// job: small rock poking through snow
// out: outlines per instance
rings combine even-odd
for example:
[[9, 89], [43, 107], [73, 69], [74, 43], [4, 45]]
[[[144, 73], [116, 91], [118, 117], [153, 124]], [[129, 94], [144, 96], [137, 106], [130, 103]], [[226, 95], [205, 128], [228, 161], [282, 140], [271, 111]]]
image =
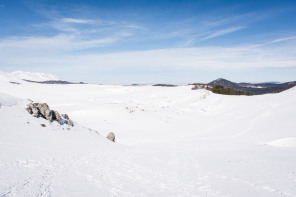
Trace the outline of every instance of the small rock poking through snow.
[[112, 132], [110, 132], [107, 137], [108, 139], [114, 142], [115, 142], [115, 134]]
[[64, 114], [60, 115], [57, 111], [51, 110], [50, 109], [47, 103], [30, 103], [29, 105], [28, 103], [26, 110], [35, 117], [37, 118], [41, 117], [50, 121], [51, 122], [56, 121], [61, 125], [66, 124], [70, 126], [74, 126], [73, 121], [69, 119], [68, 115], [66, 114]]

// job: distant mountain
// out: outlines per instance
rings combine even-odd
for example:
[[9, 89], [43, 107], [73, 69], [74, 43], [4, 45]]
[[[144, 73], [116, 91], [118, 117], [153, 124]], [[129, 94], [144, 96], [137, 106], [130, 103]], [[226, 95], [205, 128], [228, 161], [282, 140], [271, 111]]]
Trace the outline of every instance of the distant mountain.
[[57, 81], [61, 80], [57, 77], [49, 74], [41, 73], [33, 73], [21, 71], [17, 71], [15, 72], [8, 73], [4, 72], [0, 72], [0, 81], [9, 81], [13, 83], [22, 83], [25, 78], [25, 80], [34, 81], [39, 81], [37, 82], [46, 81]]
[[35, 81], [48, 81], [53, 80], [57, 81], [60, 80], [59, 78], [55, 76], [50, 74], [40, 73], [35, 73], [20, 71], [16, 71], [9, 74], [14, 77], [19, 79], [23, 79]]
[[247, 93], [260, 94], [275, 93], [280, 92], [295, 86], [296, 85], [296, 81], [289, 82], [283, 83], [260, 83], [256, 84], [248, 83], [237, 83], [221, 78], [218, 79], [213, 81], [207, 84], [213, 86], [220, 85], [224, 86], [226, 88], [230, 88], [235, 90], [242, 91]]
[[233, 88], [233, 89], [238, 86], [237, 84], [228, 80], [222, 78], [218, 78], [220, 79], [217, 79], [207, 84], [213, 86], [220, 85], [224, 86], [226, 88]]
[[176, 87], [178, 85], [166, 84], [154, 84], [153, 86], [167, 87]]
[[[49, 84], [87, 84], [83, 82], [76, 83], [72, 82], [70, 82], [61, 80], [57, 80], [41, 81], [35, 81], [23, 79], [24, 81], [34, 83]], [[14, 82], [9, 82], [12, 83]]]
[[86, 84], [82, 82], [77, 83], [61, 80], [57, 77], [53, 75], [49, 74], [41, 73], [33, 73], [21, 71], [17, 71], [15, 72], [8, 73], [4, 72], [0, 72], [0, 81], [6, 81], [12, 84], [16, 84], [19, 85], [23, 83], [24, 82], [38, 83], [45, 84]]

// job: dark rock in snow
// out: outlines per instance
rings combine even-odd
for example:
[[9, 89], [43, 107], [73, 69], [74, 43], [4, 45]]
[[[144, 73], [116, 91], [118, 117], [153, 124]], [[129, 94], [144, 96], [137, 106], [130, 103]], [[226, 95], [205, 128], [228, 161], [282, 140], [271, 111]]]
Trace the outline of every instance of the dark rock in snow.
[[61, 115], [64, 119], [69, 120], [69, 118], [67, 114], [61, 114]]
[[28, 103], [26, 110], [31, 114], [33, 114], [33, 109], [32, 111], [33, 106], [31, 102], [29, 105]]
[[61, 114], [61, 116], [65, 119], [65, 123], [69, 125], [70, 126], [74, 126], [73, 121], [68, 118], [70, 117], [66, 114]]
[[56, 111], [52, 111], [53, 115], [53, 119], [57, 121], [58, 123], [62, 125], [64, 122], [60, 114]]
[[52, 110], [48, 109], [46, 111], [45, 109], [45, 114], [44, 114], [46, 119], [50, 121], [51, 122], [53, 122], [54, 118], [53, 119], [53, 114]]
[[108, 139], [114, 142], [115, 142], [115, 134], [112, 132], [110, 132], [107, 137]]
[[74, 125], [73, 121], [69, 119], [67, 125], [68, 123], [68, 125], [73, 127]]
[[45, 111], [49, 110], [49, 106], [45, 103], [37, 103], [34, 105], [37, 105], [37, 109], [38, 108], [41, 115], [45, 118], [46, 118]]
[[40, 115], [40, 111], [36, 105], [31, 103], [27, 106], [27, 111], [33, 115], [33, 116], [38, 118]]
[[26, 110], [35, 117], [41, 117], [50, 121], [50, 122], [57, 121], [60, 125], [67, 124], [70, 126], [74, 126], [73, 121], [70, 120], [68, 115], [67, 114], [63, 114], [62, 117], [57, 111], [51, 110], [50, 109], [47, 103], [31, 103], [29, 105], [28, 103]]
[[46, 125], [45, 124], [41, 124], [42, 127], [46, 127]]

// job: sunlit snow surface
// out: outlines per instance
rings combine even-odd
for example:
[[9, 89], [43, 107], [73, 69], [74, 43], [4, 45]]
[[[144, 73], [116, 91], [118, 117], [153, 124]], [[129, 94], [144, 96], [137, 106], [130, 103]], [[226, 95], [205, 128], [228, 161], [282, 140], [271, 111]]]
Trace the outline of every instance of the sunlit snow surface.
[[[24, 82], [20, 84], [12, 84], [2, 78], [0, 85], [0, 196], [203, 196], [296, 196], [296, 144], [295, 113], [296, 88], [281, 93], [258, 96], [229, 96], [217, 95], [205, 90], [191, 90], [191, 86], [169, 87], [158, 87], [146, 86], [140, 87], [96, 85], [61, 85], [39, 84]], [[71, 128], [35, 118], [25, 111], [25, 106], [29, 99], [38, 102], [47, 102], [51, 108], [63, 113], [67, 113], [76, 123], [75, 127]], [[110, 131], [116, 134], [116, 143], [107, 140], [106, 136]], [[40, 124], [47, 124], [42, 128]]]

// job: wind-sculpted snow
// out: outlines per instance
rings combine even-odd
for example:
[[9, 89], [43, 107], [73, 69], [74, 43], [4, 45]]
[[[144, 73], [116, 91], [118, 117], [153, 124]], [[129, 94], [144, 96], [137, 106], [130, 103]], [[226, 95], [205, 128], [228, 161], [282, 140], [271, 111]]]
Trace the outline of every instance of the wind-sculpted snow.
[[[249, 97], [217, 95], [205, 90], [192, 91], [190, 86], [166, 87], [142, 86], [107, 86], [86, 84], [82, 85], [76, 84], [64, 86], [52, 84], [22, 84], [21, 86], [0, 81], [0, 98], [1, 103], [16, 100], [3, 94], [11, 95], [22, 100], [1, 106], [0, 111], [0, 196], [147, 196], [247, 196], [265, 196], [269, 197], [286, 196], [296, 196], [296, 180], [295, 113], [296, 87], [280, 93]], [[41, 103], [46, 102], [52, 108], [62, 113], [67, 113], [77, 124], [71, 127], [31, 116], [25, 109], [28, 99]], [[116, 133], [116, 144], [105, 138], [110, 131]], [[47, 126], [42, 128], [41, 123]]]

